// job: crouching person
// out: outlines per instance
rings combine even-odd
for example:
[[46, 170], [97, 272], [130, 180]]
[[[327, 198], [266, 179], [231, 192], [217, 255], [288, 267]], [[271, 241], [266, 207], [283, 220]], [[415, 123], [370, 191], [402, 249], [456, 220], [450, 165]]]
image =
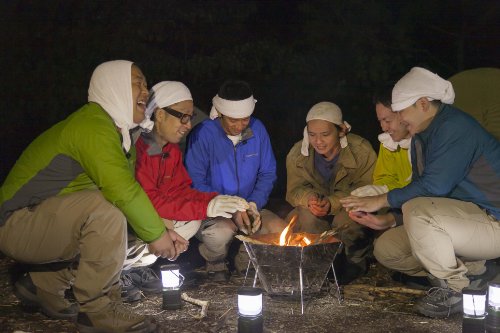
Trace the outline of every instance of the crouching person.
[[[131, 146], [130, 130], [143, 120], [148, 93], [145, 77], [137, 66], [128, 61], [110, 61], [102, 64], [95, 69], [91, 79], [87, 104], [43, 133], [26, 148], [8, 175], [0, 190], [0, 251], [17, 261], [30, 264], [41, 264], [65, 261], [77, 261], [77, 268], [68, 267], [50, 271], [32, 271], [22, 276], [15, 284], [15, 291], [22, 303], [38, 307], [50, 317], [60, 319], [75, 319], [79, 332], [153, 332], [156, 328], [154, 321], [123, 306], [121, 301], [119, 279], [126, 253], [127, 233], [127, 221], [152, 252], [163, 257], [176, 257], [175, 245], [157, 213], [129, 167]], [[76, 300], [74, 304], [64, 297], [66, 290], [72, 287]]]
[[[183, 83], [174, 81], [165, 81], [157, 84], [151, 89], [146, 112], [146, 120], [140, 125], [151, 130], [142, 133], [136, 144], [137, 151], [136, 178], [145, 191], [173, 237], [183, 244], [181, 252], [187, 249], [189, 239], [197, 233], [202, 220], [218, 217], [229, 218], [237, 211], [245, 211], [250, 207], [244, 199], [234, 196], [220, 195], [216, 192], [201, 192], [191, 187], [192, 181], [184, 166], [179, 143], [191, 128], [191, 120], [194, 116], [194, 105], [190, 91]], [[159, 293], [162, 289], [162, 282], [149, 266], [156, 261], [157, 255], [148, 252], [148, 248], [139, 239], [129, 247], [129, 257], [125, 264], [122, 276], [122, 283], [125, 287], [124, 300], [132, 301], [140, 299], [141, 295], [139, 289], [146, 292]]]

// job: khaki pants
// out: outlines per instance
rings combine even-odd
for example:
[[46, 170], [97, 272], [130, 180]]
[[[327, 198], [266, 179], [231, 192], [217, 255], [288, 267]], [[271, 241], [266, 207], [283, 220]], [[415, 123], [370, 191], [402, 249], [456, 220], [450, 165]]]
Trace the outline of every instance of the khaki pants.
[[403, 205], [403, 214], [404, 226], [389, 229], [380, 236], [375, 243], [374, 254], [377, 260], [387, 267], [413, 276], [424, 276], [429, 273], [438, 278], [446, 281], [450, 288], [458, 291], [469, 285], [469, 280], [466, 275], [475, 275], [484, 270], [484, 260], [500, 257], [500, 222], [473, 203], [446, 198], [413, 198]]
[[290, 221], [293, 215], [297, 215], [297, 221], [293, 232], [305, 232], [319, 234], [334, 227], [338, 228], [347, 224], [347, 227], [339, 233], [338, 238], [340, 238], [344, 244], [345, 253], [348, 261], [359, 266], [364, 269], [366, 268], [367, 258], [372, 252], [373, 232], [369, 229], [351, 220], [346, 212], [343, 211], [334, 216], [329, 215], [321, 218], [314, 215], [306, 208], [298, 206], [291, 211], [287, 216], [287, 220]]
[[[133, 232], [129, 230], [128, 237], [127, 256], [123, 266], [123, 270], [128, 270], [133, 268], [150, 266], [155, 263], [158, 257], [148, 251], [148, 244], [137, 238]], [[186, 240], [188, 240], [196, 234], [201, 224], [201, 220], [183, 221], [176, 221], [167, 219], [163, 219], [165, 225], [167, 229], [172, 229], [178, 233], [182, 237]]]
[[[202, 257], [207, 261], [211, 262], [216, 261], [220, 261], [226, 258], [229, 247], [238, 230], [238, 229], [231, 219], [222, 217], [217, 217], [215, 218], [203, 221], [196, 237], [202, 242], [199, 247], [199, 251]], [[282, 231], [286, 225], [285, 221], [271, 211], [265, 209], [260, 212], [262, 227], [257, 233], [258, 234], [277, 233]]]
[[118, 279], [126, 254], [126, 219], [122, 212], [103, 197], [100, 191], [86, 190], [70, 194], [48, 198], [36, 206], [20, 209], [14, 212], [0, 229], [0, 251], [17, 261], [33, 264], [40, 264], [65, 261], [73, 261], [78, 258], [78, 269], [67, 268], [55, 271], [39, 272], [31, 272], [30, 276], [37, 287], [53, 294], [64, 296], [64, 292], [72, 283], [75, 297], [80, 304], [80, 311], [85, 312], [99, 311], [110, 302], [110, 291], [115, 292], [119, 289]]

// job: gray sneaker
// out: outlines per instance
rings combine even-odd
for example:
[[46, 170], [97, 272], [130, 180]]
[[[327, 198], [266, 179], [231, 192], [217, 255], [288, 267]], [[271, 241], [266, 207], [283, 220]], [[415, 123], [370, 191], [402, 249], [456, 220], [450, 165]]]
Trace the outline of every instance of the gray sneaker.
[[123, 302], [130, 303], [138, 301], [142, 298], [142, 295], [140, 289], [136, 286], [135, 286], [131, 277], [129, 274], [122, 273], [119, 282], [121, 286], [121, 299]]
[[163, 287], [162, 282], [154, 270], [148, 267], [140, 267], [138, 268], [134, 268], [130, 270], [128, 274], [131, 278], [133, 282], [133, 284], [141, 290], [148, 293], [161, 293]]
[[434, 318], [441, 318], [448, 317], [453, 314], [462, 312], [462, 293], [453, 290], [449, 288], [433, 287], [427, 293], [427, 295], [417, 301], [415, 307], [418, 312], [426, 316]]
[[121, 303], [111, 302], [105, 308], [95, 312], [79, 312], [77, 319], [77, 327], [80, 333], [106, 333], [110, 332], [137, 333], [147, 333], [154, 332], [157, 326], [153, 319], [143, 315], [136, 314], [128, 307]]
[[22, 305], [28, 310], [36, 310], [40, 309], [46, 316], [56, 319], [62, 319], [75, 320], [79, 310], [78, 304], [70, 302], [62, 296], [49, 293], [35, 286], [29, 273], [25, 273], [15, 284], [15, 289], [14, 291], [16, 295], [20, 300]]

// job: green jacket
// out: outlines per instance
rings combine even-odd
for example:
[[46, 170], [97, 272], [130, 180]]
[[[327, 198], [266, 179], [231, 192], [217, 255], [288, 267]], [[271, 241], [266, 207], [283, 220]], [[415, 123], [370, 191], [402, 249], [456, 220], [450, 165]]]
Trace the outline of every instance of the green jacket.
[[390, 190], [397, 188], [401, 188], [409, 184], [411, 180], [412, 170], [409, 155], [409, 149], [404, 149], [400, 147], [395, 151], [391, 151], [380, 144], [379, 152], [373, 176], [373, 184], [378, 185], [387, 185]]
[[18, 209], [35, 205], [49, 197], [90, 189], [99, 189], [107, 200], [121, 210], [138, 236], [147, 243], [160, 238], [165, 231], [165, 226], [145, 193], [135, 179], [133, 169], [136, 151], [132, 148], [130, 154], [125, 154], [121, 144], [121, 136], [110, 116], [97, 103], [88, 103], [66, 119], [56, 124], [36, 138], [24, 151], [8, 175], [0, 190], [0, 226], [4, 224], [12, 212]]
[[352, 190], [365, 185], [372, 184], [372, 177], [377, 157], [375, 152], [368, 141], [354, 134], [348, 134], [348, 147], [341, 149], [340, 155], [334, 169], [336, 176], [330, 183], [325, 183], [322, 177], [314, 166], [314, 148], [309, 147], [309, 156], [302, 156], [301, 151], [302, 141], [297, 142], [288, 153], [286, 162], [287, 174], [287, 185], [286, 200], [294, 207], [298, 206], [307, 207], [307, 202], [310, 195], [315, 193], [322, 194], [329, 199], [331, 207], [330, 214], [335, 215], [341, 211], [342, 206], [338, 199], [349, 195]]

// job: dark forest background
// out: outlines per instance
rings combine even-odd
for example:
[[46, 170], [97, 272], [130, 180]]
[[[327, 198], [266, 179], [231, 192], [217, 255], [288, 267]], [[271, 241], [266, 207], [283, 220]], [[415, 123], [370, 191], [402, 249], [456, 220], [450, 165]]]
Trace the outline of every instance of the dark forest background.
[[462, 70], [479, 67], [500, 67], [500, 0], [434, 0], [394, 1], [361, 0], [273, 1], [111, 1], [31, 0], [19, 1], [1, 0], [0, 5], [0, 62], [1, 76], [0, 97], [0, 184], [24, 148], [39, 134], [85, 103], [90, 75], [97, 65], [108, 60], [125, 59], [137, 62], [147, 77], [150, 86], [161, 80], [180, 80], [190, 88], [197, 106], [207, 112], [220, 84], [227, 78], [245, 79], [254, 87], [254, 95], [258, 101], [255, 115], [264, 122], [269, 132], [278, 163], [278, 182], [274, 193], [282, 195], [285, 189], [285, 156], [295, 141], [300, 141], [308, 108], [320, 101], [333, 101], [341, 107], [345, 119], [353, 125], [353, 132], [367, 138], [378, 149], [376, 137], [380, 130], [371, 102], [372, 90], [379, 84], [396, 80], [414, 66], [424, 66], [446, 78]]

